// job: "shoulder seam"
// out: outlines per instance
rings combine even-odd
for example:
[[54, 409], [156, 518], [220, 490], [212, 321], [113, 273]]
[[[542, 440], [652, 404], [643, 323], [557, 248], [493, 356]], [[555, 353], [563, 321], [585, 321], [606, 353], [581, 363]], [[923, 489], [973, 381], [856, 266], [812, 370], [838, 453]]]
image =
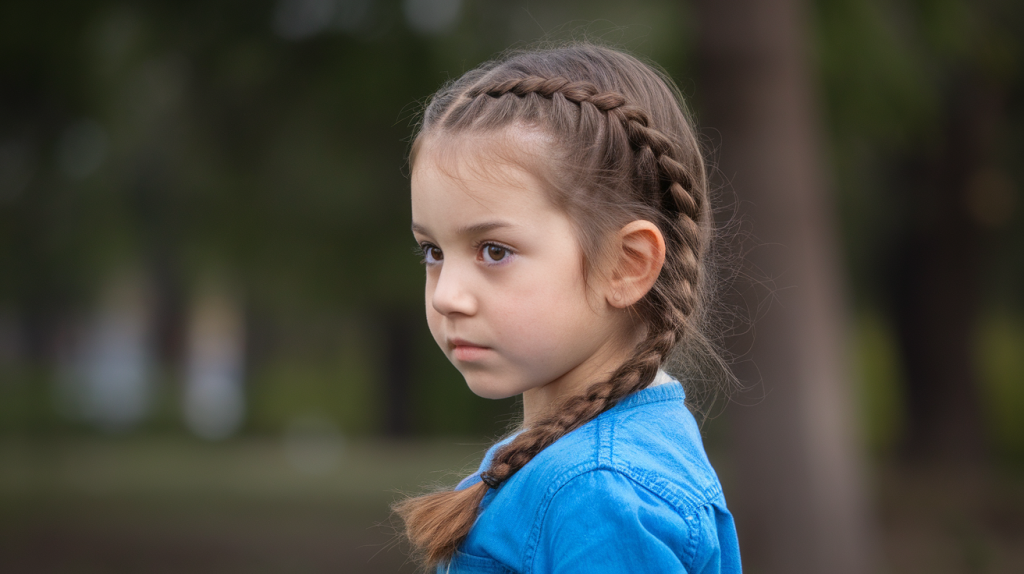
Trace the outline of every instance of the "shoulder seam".
[[[641, 480], [628, 471], [636, 470], [629, 467], [618, 468], [613, 466], [599, 464], [592, 467], [587, 464], [579, 464], [562, 473], [553, 480], [540, 506], [524, 551], [523, 562], [526, 572], [533, 572], [537, 548], [545, 519], [554, 497], [571, 482], [587, 474], [604, 471], [618, 475], [650, 492], [651, 494], [664, 501], [688, 524], [692, 523], [691, 519], [701, 509], [711, 504], [721, 493], [721, 487], [713, 485], [703, 491], [702, 499], [686, 503], [663, 488], [657, 488], [647, 480]], [[688, 529], [691, 542], [687, 559], [687, 564], [694, 559], [693, 539], [696, 535], [696, 529], [691, 525]]]

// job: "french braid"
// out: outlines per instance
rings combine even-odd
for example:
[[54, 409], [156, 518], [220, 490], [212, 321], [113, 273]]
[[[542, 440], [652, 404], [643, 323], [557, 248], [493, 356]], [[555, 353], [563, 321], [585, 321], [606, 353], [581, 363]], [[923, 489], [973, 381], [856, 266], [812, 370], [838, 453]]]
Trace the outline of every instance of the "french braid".
[[[609, 116], [607, 121], [618, 121], [624, 126], [636, 154], [637, 176], [648, 181], [653, 201], [658, 201], [661, 207], [678, 213], [679, 229], [678, 242], [684, 246], [683, 270], [687, 285], [699, 282], [700, 267], [698, 263], [702, 240], [699, 224], [705, 199], [702, 193], [692, 193], [686, 189], [691, 179], [685, 168], [671, 156], [679, 152], [671, 140], [651, 127], [648, 115], [640, 108], [628, 105], [625, 96], [614, 92], [601, 92], [590, 82], [531, 76], [518, 79], [510, 79], [488, 87], [477, 87], [466, 93], [469, 98], [485, 96], [498, 98], [510, 93], [521, 98], [533, 94], [549, 99], [560, 96], [577, 105], [590, 105]], [[483, 482], [495, 488], [524, 466], [538, 453], [561, 437], [612, 407], [618, 400], [649, 385], [666, 357], [674, 346], [683, 325], [682, 321], [696, 306], [694, 289], [688, 287], [675, 305], [657, 305], [661, 307], [673, 307], [672, 321], [650, 326], [648, 335], [631, 358], [618, 368], [608, 380], [592, 384], [583, 395], [569, 397], [548, 416], [520, 434], [497, 453], [489, 469], [482, 474]], [[660, 201], [661, 193], [668, 193], [668, 202]]]
[[[421, 134], [431, 132], [452, 133], [473, 129], [499, 129], [519, 120], [547, 126], [570, 141], [580, 140], [584, 131], [596, 140], [586, 150], [596, 150], [597, 159], [578, 159], [577, 163], [591, 165], [593, 174], [624, 171], [623, 181], [606, 185], [621, 197], [610, 201], [629, 201], [658, 224], [666, 240], [666, 262], [655, 285], [633, 308], [646, 326], [644, 336], [631, 356], [606, 380], [593, 383], [581, 394], [566, 398], [496, 453], [490, 467], [481, 474], [481, 482], [462, 490], [435, 493], [402, 501], [395, 508], [405, 521], [407, 535], [429, 566], [450, 559], [473, 525], [480, 502], [489, 488], [498, 488], [538, 454], [561, 437], [603, 413], [625, 397], [648, 386], [671, 351], [686, 334], [701, 303], [702, 267], [709, 226], [704, 165], [694, 138], [685, 120], [678, 122], [672, 137], [661, 130], [643, 104], [624, 90], [598, 86], [593, 80], [569, 78], [570, 73], [531, 73], [527, 65], [499, 64], [469, 73], [433, 100], [426, 110]], [[582, 46], [583, 53], [591, 66], [595, 58], [626, 58], [627, 64], [639, 66], [644, 78], [668, 92], [664, 78], [633, 59], [600, 47]], [[579, 61], [564, 70], [579, 72]], [[673, 100], [675, 114], [681, 114], [678, 104]], [[532, 67], [548, 68], [541, 61]]]

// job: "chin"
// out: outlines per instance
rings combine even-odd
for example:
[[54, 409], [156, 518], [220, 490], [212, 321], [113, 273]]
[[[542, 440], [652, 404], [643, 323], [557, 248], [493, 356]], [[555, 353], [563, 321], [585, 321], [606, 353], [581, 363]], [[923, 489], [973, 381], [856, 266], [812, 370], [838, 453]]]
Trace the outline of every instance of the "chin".
[[492, 378], [473, 374], [463, 375], [469, 389], [476, 395], [482, 398], [489, 399], [503, 399], [518, 395], [523, 392], [518, 385], [508, 383], [496, 380]]

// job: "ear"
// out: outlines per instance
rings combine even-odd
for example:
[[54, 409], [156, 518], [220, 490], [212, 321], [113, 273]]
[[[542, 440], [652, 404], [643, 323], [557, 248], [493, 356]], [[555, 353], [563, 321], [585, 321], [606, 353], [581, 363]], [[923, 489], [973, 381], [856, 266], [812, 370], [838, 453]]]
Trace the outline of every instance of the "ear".
[[635, 304], [652, 288], [658, 277], [665, 261], [665, 243], [663, 235], [656, 225], [646, 220], [636, 220], [621, 228], [611, 242], [609, 253], [611, 260], [611, 272], [606, 299], [611, 306], [618, 308], [624, 308]]

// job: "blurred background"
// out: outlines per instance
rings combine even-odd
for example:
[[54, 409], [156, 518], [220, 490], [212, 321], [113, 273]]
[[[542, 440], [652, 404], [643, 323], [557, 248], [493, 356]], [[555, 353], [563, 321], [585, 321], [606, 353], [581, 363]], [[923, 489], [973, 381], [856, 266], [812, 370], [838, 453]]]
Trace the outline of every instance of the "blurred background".
[[516, 420], [516, 403], [475, 398], [433, 343], [423, 321], [422, 272], [410, 233], [406, 152], [421, 103], [443, 83], [509, 47], [545, 40], [587, 39], [616, 45], [663, 65], [687, 97], [710, 153], [727, 218], [741, 223], [748, 265], [722, 305], [753, 321], [722, 329], [747, 389], [705, 423], [706, 441], [737, 517], [748, 572], [1024, 572], [1024, 60], [1024, 5], [1010, 0], [714, 0], [560, 1], [487, 0], [61, 1], [0, 3], [0, 572], [414, 572], [389, 518], [388, 504], [402, 494], [454, 481], [475, 467], [483, 450]]

